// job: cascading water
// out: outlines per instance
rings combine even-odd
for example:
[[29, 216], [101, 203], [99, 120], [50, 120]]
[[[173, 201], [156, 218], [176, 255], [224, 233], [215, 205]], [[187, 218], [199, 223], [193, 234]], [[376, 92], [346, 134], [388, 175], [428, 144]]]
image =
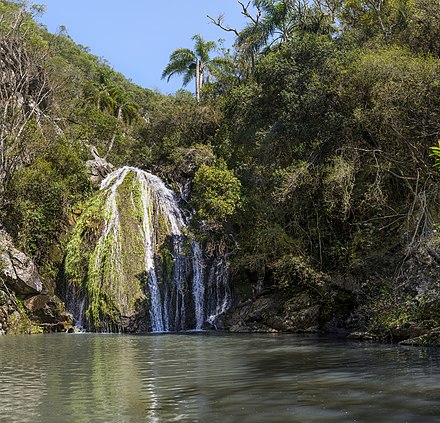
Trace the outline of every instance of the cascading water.
[[66, 301], [76, 320], [92, 330], [107, 331], [144, 331], [163, 332], [193, 329], [201, 330], [206, 322], [214, 325], [217, 316], [229, 308], [231, 300], [228, 269], [223, 259], [206, 260], [198, 242], [190, 238], [184, 218], [172, 191], [156, 176], [136, 168], [124, 167], [112, 173], [102, 182], [100, 191], [92, 203], [79, 219], [68, 247], [65, 270], [67, 285]]
[[201, 329], [205, 320], [205, 309], [204, 305], [205, 299], [205, 290], [203, 274], [203, 263], [201, 251], [198, 242], [194, 242], [192, 246], [192, 251], [193, 257], [192, 261], [193, 267], [193, 283], [192, 287], [195, 307], [195, 311], [196, 329]]

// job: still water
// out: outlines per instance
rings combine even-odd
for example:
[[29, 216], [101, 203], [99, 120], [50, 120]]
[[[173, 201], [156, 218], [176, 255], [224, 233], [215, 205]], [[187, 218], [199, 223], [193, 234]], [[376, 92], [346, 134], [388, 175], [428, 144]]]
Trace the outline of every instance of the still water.
[[0, 337], [0, 422], [80, 423], [85, 422], [253, 422], [415, 422], [419, 423], [440, 422], [440, 350], [361, 343], [351, 343], [323, 338], [286, 335], [195, 334], [137, 336], [84, 334]]

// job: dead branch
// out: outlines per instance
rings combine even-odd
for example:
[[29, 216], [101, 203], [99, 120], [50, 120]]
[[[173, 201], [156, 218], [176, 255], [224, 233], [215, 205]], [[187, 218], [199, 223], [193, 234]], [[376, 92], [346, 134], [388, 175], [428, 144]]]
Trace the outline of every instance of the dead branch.
[[18, 29], [23, 17], [22, 14], [18, 14], [12, 28], [17, 27], [14, 32], [0, 33], [0, 115], [2, 119], [0, 125], [0, 194], [4, 191], [5, 185], [19, 167], [29, 162], [32, 155], [25, 134], [31, 123], [36, 124], [36, 129], [42, 133], [42, 121], [49, 107], [52, 93], [48, 75], [45, 69], [45, 59], [44, 54], [37, 54], [28, 46], [24, 36]]
[[217, 26], [224, 31], [228, 32], [232, 32], [238, 37], [239, 35], [239, 31], [238, 33], [237, 29], [226, 26], [223, 24], [224, 18], [224, 16], [223, 15], [219, 15], [217, 19], [212, 18], [211, 16], [207, 15], [208, 19], [210, 19], [212, 23], [213, 23]]
[[260, 19], [262, 15], [262, 10], [260, 5], [258, 1], [255, 5], [255, 6], [257, 10], [257, 13], [255, 17], [250, 14], [249, 10], [248, 10], [251, 3], [251, 1], [249, 1], [246, 5], [240, 1], [238, 1], [238, 2], [242, 8], [242, 10], [241, 14], [251, 20], [254, 25], [258, 25], [260, 21]]

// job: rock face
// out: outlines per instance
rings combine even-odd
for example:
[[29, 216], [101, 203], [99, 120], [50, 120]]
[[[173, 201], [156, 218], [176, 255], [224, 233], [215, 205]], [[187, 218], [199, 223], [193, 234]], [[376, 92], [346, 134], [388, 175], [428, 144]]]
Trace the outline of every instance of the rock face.
[[0, 230], [0, 266], [3, 282], [13, 291], [20, 296], [26, 296], [41, 293], [43, 289], [43, 285], [35, 265], [33, 261], [26, 255], [16, 249], [13, 245], [10, 237], [4, 230]]
[[88, 170], [90, 179], [94, 187], [98, 188], [103, 180], [104, 180], [106, 176], [114, 170], [114, 166], [103, 158], [98, 155], [97, 149], [93, 146], [88, 146], [94, 158], [86, 162], [86, 166]]
[[0, 228], [0, 334], [9, 333], [32, 333], [64, 331], [72, 326], [72, 318], [64, 309], [64, 305], [55, 297], [48, 294], [35, 264], [30, 257], [15, 248], [11, 238], [4, 230]]
[[299, 281], [294, 281], [288, 290], [277, 287], [267, 287], [257, 294], [243, 299], [234, 305], [223, 320], [225, 329], [235, 332], [309, 332], [317, 331], [346, 337], [351, 341], [370, 341], [400, 343], [404, 345], [440, 346], [440, 237], [436, 233], [421, 242], [405, 256], [405, 260], [399, 260], [400, 275], [387, 274], [383, 267], [367, 269], [372, 276], [331, 274], [319, 285], [313, 285], [313, 280], [306, 281], [301, 287]]
[[205, 323], [216, 325], [216, 318], [228, 308], [230, 302], [229, 275], [226, 264], [220, 260], [206, 260], [197, 241], [190, 236], [183, 214], [172, 191], [156, 176], [136, 168], [124, 167], [112, 173], [102, 182], [100, 191], [91, 199], [85, 211], [79, 218], [67, 248], [65, 267], [63, 297], [78, 325], [93, 331], [116, 332], [133, 332], [150, 331], [157, 332], [202, 329]]
[[64, 310], [64, 305], [60, 300], [53, 296], [42, 294], [40, 295], [36, 295], [29, 298], [24, 301], [24, 306], [28, 315], [34, 323], [39, 325], [46, 332], [63, 332], [68, 330], [73, 324], [73, 320], [71, 315]]
[[224, 319], [224, 326], [233, 332], [294, 332], [298, 333], [311, 332], [317, 332], [319, 327], [320, 319], [322, 308], [318, 298], [304, 291], [289, 295], [284, 290], [280, 289], [267, 292], [253, 299], [248, 299], [241, 302], [235, 307], [231, 311]]
[[393, 342], [408, 341], [409, 345], [428, 344], [436, 344], [435, 335], [440, 325], [440, 238], [437, 231], [427, 235], [406, 251], [404, 258], [400, 261], [398, 277], [387, 279], [387, 289], [384, 295], [378, 295], [363, 308], [369, 313], [369, 320], [365, 326], [366, 330], [375, 334], [379, 340]]

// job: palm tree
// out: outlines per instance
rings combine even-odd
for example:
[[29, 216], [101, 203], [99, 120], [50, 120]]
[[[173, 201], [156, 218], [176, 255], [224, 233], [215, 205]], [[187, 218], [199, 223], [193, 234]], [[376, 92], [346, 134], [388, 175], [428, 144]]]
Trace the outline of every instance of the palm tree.
[[299, 27], [302, 16], [307, 10], [308, 6], [306, 0], [254, 0], [252, 3], [257, 12], [256, 16], [252, 16], [246, 7], [243, 6], [243, 14], [250, 19], [250, 23], [238, 34], [237, 41], [238, 46], [247, 45], [256, 52], [260, 51], [263, 48], [269, 48], [273, 45], [288, 41], [294, 31]]
[[175, 74], [183, 75], [183, 86], [186, 86], [194, 77], [195, 81], [195, 91], [197, 102], [200, 103], [200, 92], [205, 82], [210, 82], [210, 78], [214, 75], [216, 71], [227, 65], [228, 60], [224, 58], [210, 58], [210, 54], [216, 47], [216, 43], [212, 41], [206, 41], [199, 35], [194, 35], [191, 40], [195, 41], [194, 50], [183, 48], [178, 49], [171, 53], [169, 62], [162, 74], [162, 79], [167, 78], [167, 82]]
[[[307, 0], [253, 0], [252, 5], [256, 11], [254, 16], [249, 10], [250, 1], [247, 6], [239, 2], [242, 7], [242, 14], [248, 18], [249, 22], [241, 32], [235, 31], [237, 35], [236, 46], [240, 52], [251, 59], [253, 69], [258, 54], [275, 46], [291, 40], [296, 35], [301, 33], [332, 34], [335, 30], [336, 10], [341, 6], [341, 0], [314, 0], [313, 5]], [[221, 19], [214, 22], [224, 30]]]
[[106, 152], [103, 158], [106, 159], [113, 147], [118, 131], [121, 126], [126, 127], [130, 125], [135, 119], [139, 117], [138, 105], [132, 101], [130, 93], [117, 84], [112, 80], [113, 70], [100, 69], [97, 83], [93, 83], [91, 87], [91, 92], [87, 99], [99, 109], [108, 113], [116, 118], [115, 129]]
[[119, 128], [122, 126], [124, 130], [123, 134], [125, 134], [125, 130], [133, 121], [139, 117], [138, 105], [132, 101], [130, 93], [119, 86], [115, 85], [109, 88], [109, 95], [113, 104], [113, 108], [109, 111], [117, 118], [115, 129], [105, 155], [103, 156], [106, 160], [113, 147], [116, 136]]

